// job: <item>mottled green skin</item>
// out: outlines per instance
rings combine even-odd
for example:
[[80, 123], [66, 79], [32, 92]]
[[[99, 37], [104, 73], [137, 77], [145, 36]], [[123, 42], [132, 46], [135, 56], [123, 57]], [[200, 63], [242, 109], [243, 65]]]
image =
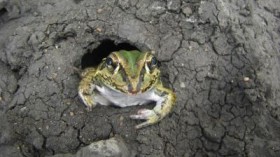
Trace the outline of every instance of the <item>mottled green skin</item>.
[[113, 62], [114, 62], [115, 66], [106, 66], [106, 60], [105, 58], [99, 66], [98, 65], [97, 71], [95, 75], [95, 78], [99, 83], [118, 91], [129, 94], [135, 94], [144, 92], [148, 90], [153, 87], [156, 83], [160, 81], [160, 72], [158, 68], [153, 69], [148, 72], [145, 67], [148, 62], [152, 59], [153, 55], [147, 52], [131, 51], [125, 51], [124, 50], [120, 51], [111, 53], [108, 57], [112, 58]]
[[137, 77], [139, 75], [139, 71], [138, 68], [139, 68], [137, 64], [140, 61], [138, 60], [143, 60], [144, 56], [145, 58], [146, 53], [144, 53], [137, 51], [127, 51], [121, 50], [123, 51], [119, 51], [119, 56], [123, 58], [125, 61], [126, 59], [127, 64], [127, 68], [128, 68], [126, 72], [128, 76]]

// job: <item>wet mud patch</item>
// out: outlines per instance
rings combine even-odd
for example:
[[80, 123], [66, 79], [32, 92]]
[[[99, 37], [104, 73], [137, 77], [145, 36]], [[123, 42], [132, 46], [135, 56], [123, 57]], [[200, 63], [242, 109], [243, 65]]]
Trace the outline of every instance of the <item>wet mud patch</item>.
[[[70, 155], [67, 153], [75, 153], [93, 143], [119, 136], [125, 144], [134, 155], [149, 157], [158, 156], [279, 156], [279, 119], [280, 115], [279, 98], [279, 46], [279, 6], [277, 0], [263, 2], [239, 1], [234, 2], [222, 1], [153, 1], [63, 1], [59, 2], [49, 1], [36, 2], [38, 1], [20, 2], [12, 0], [8, 3], [8, 13], [12, 18], [0, 24], [0, 51], [1, 67], [0, 84], [2, 123], [0, 138], [1, 149], [7, 154], [17, 153], [17, 156], [39, 156]], [[134, 126], [138, 123], [128, 116], [143, 107], [119, 108], [99, 106], [89, 113], [78, 97], [77, 88], [80, 78], [74, 69], [94, 66], [92, 60], [99, 60], [115, 49], [131, 49], [137, 48], [141, 51], [154, 50], [157, 58], [163, 65], [161, 69], [165, 81], [176, 93], [178, 98], [173, 112], [159, 123], [141, 130], [135, 130]]]

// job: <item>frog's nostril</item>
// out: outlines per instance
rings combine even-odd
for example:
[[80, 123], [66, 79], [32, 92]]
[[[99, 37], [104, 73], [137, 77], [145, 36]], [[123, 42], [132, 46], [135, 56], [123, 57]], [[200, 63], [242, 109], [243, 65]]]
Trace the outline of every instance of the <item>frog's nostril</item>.
[[139, 50], [138, 48], [128, 43], [123, 43], [115, 44], [115, 41], [107, 39], [102, 41], [101, 41], [99, 46], [94, 49], [92, 49], [92, 46], [94, 45], [89, 45], [87, 51], [87, 53], [82, 57], [81, 64], [82, 69], [84, 69], [88, 67], [93, 67], [98, 65], [102, 60], [102, 59], [107, 57], [110, 53], [114, 51], [125, 50]]

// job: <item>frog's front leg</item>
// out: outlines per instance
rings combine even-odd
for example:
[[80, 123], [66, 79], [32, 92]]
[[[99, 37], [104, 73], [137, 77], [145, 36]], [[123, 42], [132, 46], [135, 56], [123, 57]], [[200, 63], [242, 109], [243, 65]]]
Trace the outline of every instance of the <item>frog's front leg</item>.
[[154, 124], [158, 122], [162, 119], [169, 113], [170, 113], [175, 104], [176, 97], [174, 92], [169, 89], [166, 88], [161, 85], [160, 86], [156, 88], [154, 93], [151, 96], [154, 101], [156, 101], [156, 105], [153, 109], [153, 110], [146, 109], [142, 109], [137, 112], [137, 114], [129, 116], [133, 119], [141, 119], [146, 120], [146, 121], [136, 126], [136, 129], [142, 128], [147, 126], [150, 125]]
[[79, 95], [83, 102], [87, 107], [87, 108], [89, 111], [93, 109], [92, 108], [96, 106], [96, 101], [95, 103], [93, 99], [94, 95], [94, 92], [93, 92], [95, 88], [94, 82], [94, 78], [96, 70], [93, 68], [86, 68], [81, 75], [82, 76], [82, 80], [81, 80], [79, 85], [78, 90]]

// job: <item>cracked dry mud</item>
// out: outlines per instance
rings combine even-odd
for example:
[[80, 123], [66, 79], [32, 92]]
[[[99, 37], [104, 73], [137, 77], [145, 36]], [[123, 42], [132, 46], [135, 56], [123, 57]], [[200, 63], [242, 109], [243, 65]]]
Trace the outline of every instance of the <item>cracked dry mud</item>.
[[[80, 152], [92, 143], [118, 136], [124, 143], [120, 151], [130, 151], [117, 156], [139, 156], [143, 157], [166, 156], [247, 156], [251, 157], [280, 156], [280, 75], [279, 55], [280, 35], [280, 0], [261, 1], [253, 0], [213, 0], [209, 1], [197, 0], [109, 0], [105, 1], [91, 0], [65, 0], [61, 1], [49, 0], [0, 0], [0, 142], [0, 156], [72, 156], [82, 156]], [[176, 91], [178, 99], [174, 111], [158, 124], [137, 131], [133, 127], [139, 122], [129, 119], [129, 115], [136, 112], [140, 107], [119, 108], [99, 106], [89, 113], [77, 96], [78, 76], [73, 67], [81, 68], [83, 56], [95, 50], [106, 40], [117, 44], [124, 43], [140, 50], [153, 50], [162, 65], [163, 81]]]

